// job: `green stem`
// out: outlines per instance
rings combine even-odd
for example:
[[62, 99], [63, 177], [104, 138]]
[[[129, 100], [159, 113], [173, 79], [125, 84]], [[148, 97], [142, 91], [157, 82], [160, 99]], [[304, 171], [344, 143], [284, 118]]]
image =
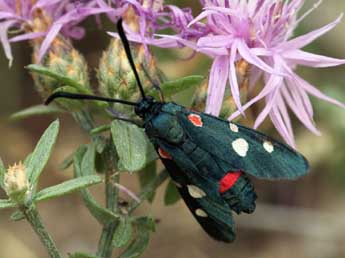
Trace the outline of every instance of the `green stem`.
[[49, 234], [46, 230], [41, 220], [41, 218], [35, 206], [31, 205], [30, 207], [22, 207], [21, 210], [27, 220], [31, 225], [34, 230], [47, 250], [51, 258], [61, 258], [61, 256], [53, 240]]
[[131, 203], [129, 207], [128, 208], [128, 213], [131, 214], [143, 201], [147, 200], [158, 187], [166, 180], [169, 176], [166, 170], [161, 171], [159, 174], [152, 183], [148, 185], [143, 189], [139, 195], [140, 202], [135, 201]]
[[[119, 176], [116, 172], [117, 165], [116, 164], [116, 154], [114, 149], [110, 148], [105, 155], [109, 167], [105, 174], [105, 182], [106, 204], [106, 208], [114, 213], [118, 213], [118, 190], [115, 185], [119, 182]], [[101, 236], [99, 241], [97, 255], [103, 258], [110, 258], [113, 250], [112, 242], [113, 236], [118, 225], [118, 221], [114, 221], [104, 225]]]

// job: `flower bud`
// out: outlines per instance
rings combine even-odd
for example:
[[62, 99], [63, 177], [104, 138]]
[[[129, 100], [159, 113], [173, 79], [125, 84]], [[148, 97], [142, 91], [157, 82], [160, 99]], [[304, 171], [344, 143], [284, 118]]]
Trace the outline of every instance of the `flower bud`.
[[[119, 39], [112, 39], [108, 48], [103, 54], [101, 58], [98, 72], [99, 86], [99, 90], [103, 96], [120, 99], [136, 101], [141, 97], [139, 89], [133, 72], [131, 68], [124, 50], [122, 43]], [[135, 44], [131, 43], [131, 51], [140, 79], [145, 91], [153, 89], [153, 83], [159, 84], [161, 80], [161, 71], [157, 68], [155, 59], [150, 54], [149, 61], [146, 57], [144, 47], [140, 44]], [[117, 110], [123, 111], [128, 110], [123, 106], [117, 105]]]
[[[41, 61], [40, 64], [50, 69], [54, 72], [58, 73], [64, 76], [67, 76], [84, 86], [84, 93], [92, 93], [89, 82], [87, 64], [82, 54], [77, 51], [73, 46], [70, 40], [64, 37], [59, 33], [52, 42], [47, 52]], [[35, 73], [32, 74], [34, 79], [36, 88], [40, 95], [45, 99], [58, 88], [65, 85], [58, 81], [52, 78]], [[34, 32], [42, 32], [47, 31], [52, 22], [50, 17], [47, 16], [44, 11], [40, 9], [36, 9], [34, 13], [34, 20], [30, 27], [27, 30]], [[33, 53], [32, 57], [33, 63], [38, 63], [39, 51], [44, 37], [33, 39], [31, 42], [33, 49]], [[79, 107], [80, 102], [65, 100], [58, 100], [57, 103], [67, 109], [74, 109]]]
[[4, 176], [4, 188], [7, 194], [10, 198], [12, 200], [17, 203], [24, 203], [25, 200], [28, 192], [29, 187], [29, 183], [27, 178], [26, 176], [25, 167], [20, 161], [19, 165], [15, 164], [12, 166], [10, 166]]

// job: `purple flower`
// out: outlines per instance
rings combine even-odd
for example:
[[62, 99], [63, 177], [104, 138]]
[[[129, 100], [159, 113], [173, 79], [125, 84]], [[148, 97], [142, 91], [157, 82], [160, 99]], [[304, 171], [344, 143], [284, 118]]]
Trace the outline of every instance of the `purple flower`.
[[[110, 11], [110, 8], [99, 8], [95, 0], [87, 1], [55, 0], [39, 0], [35, 1], [29, 0], [0, 0], [0, 39], [4, 49], [6, 57], [9, 59], [10, 65], [13, 59], [11, 51], [10, 43], [25, 40], [39, 40], [40, 46], [38, 61], [40, 61], [49, 48], [50, 45], [56, 36], [61, 32], [67, 37], [78, 39], [84, 36], [84, 29], [76, 25], [88, 16]], [[9, 39], [8, 32], [12, 29], [19, 29], [22, 33]]]
[[[210, 72], [206, 112], [218, 115], [221, 108], [226, 86], [228, 84], [238, 111], [230, 116], [230, 120], [241, 114], [250, 106], [261, 99], [265, 99], [266, 105], [256, 119], [254, 126], [256, 128], [269, 116], [277, 130], [288, 144], [294, 147], [294, 140], [292, 126], [288, 112], [289, 108], [303, 124], [315, 134], [320, 134], [313, 123], [313, 109], [308, 95], [312, 95], [344, 108], [344, 104], [325, 95], [294, 72], [295, 67], [299, 65], [311, 67], [329, 67], [344, 64], [345, 60], [327, 57], [306, 52], [301, 49], [336, 26], [340, 22], [342, 15], [333, 22], [321, 28], [298, 37], [292, 38], [294, 29], [309, 13], [319, 5], [320, 1], [311, 9], [298, 19], [297, 14], [303, 4], [302, 0], [283, 1], [279, 0], [249, 0], [245, 1], [239, 0], [226, 1], [216, 0], [205, 0], [203, 10], [189, 25], [190, 30], [196, 25], [199, 31], [201, 27], [200, 22], [205, 20], [203, 29], [207, 32], [193, 40], [189, 40], [182, 34], [174, 36], [163, 36], [162, 40], [166, 40], [172, 47], [177, 42], [209, 56], [214, 60]], [[249, 91], [253, 88], [259, 78], [263, 78], [265, 85], [259, 94], [242, 106], [240, 98], [240, 89], [236, 72], [236, 63], [243, 60], [251, 65], [249, 76]]]
[[[139, 20], [139, 24], [138, 29], [133, 29], [133, 27], [124, 24], [124, 28], [130, 41], [132, 41], [144, 44], [147, 52], [147, 45], [155, 45], [164, 48], [174, 48], [183, 46], [180, 42], [183, 39], [178, 40], [167, 38], [162, 38], [158, 36], [159, 32], [165, 29], [171, 29], [176, 33], [183, 36], [185, 40], [184, 45], [189, 45], [189, 40], [204, 35], [205, 31], [198, 26], [205, 28], [205, 24], [197, 23], [193, 28], [189, 28], [188, 25], [193, 19], [191, 8], [184, 8], [182, 9], [173, 5], [164, 5], [162, 0], [123, 0], [121, 1], [114, 1], [117, 3], [116, 7], [125, 6], [133, 8]], [[114, 37], [118, 37], [117, 33], [111, 33], [108, 34]]]

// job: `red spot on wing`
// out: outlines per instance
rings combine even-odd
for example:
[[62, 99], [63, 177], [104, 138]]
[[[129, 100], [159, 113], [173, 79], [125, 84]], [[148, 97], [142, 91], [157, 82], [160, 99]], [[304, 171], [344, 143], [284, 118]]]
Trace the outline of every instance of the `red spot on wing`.
[[158, 153], [161, 158], [168, 159], [172, 160], [171, 156], [164, 150], [163, 149], [159, 147], [158, 149]]
[[242, 171], [237, 171], [233, 172], [229, 172], [220, 180], [219, 185], [219, 192], [222, 193], [223, 193], [230, 189], [236, 182], [241, 175], [242, 173]]
[[194, 126], [201, 127], [203, 126], [203, 124], [202, 120], [200, 116], [196, 114], [192, 114], [188, 115], [188, 120], [192, 123], [193, 123]]

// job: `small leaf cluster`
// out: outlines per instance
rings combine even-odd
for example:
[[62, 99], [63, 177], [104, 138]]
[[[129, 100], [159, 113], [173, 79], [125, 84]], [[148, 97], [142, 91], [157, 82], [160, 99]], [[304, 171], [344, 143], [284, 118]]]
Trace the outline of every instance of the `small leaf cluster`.
[[[37, 189], [39, 178], [45, 167], [52, 152], [53, 147], [56, 141], [59, 129], [59, 121], [55, 120], [43, 134], [32, 153], [29, 154], [25, 159], [23, 166], [24, 172], [28, 182], [28, 188], [25, 194], [21, 200], [9, 197], [8, 199], [0, 200], [0, 209], [9, 208], [19, 208], [13, 214], [11, 218], [15, 220], [22, 218], [21, 211], [36, 205], [38, 202], [55, 198], [71, 193], [102, 182], [102, 178], [96, 175], [91, 175], [72, 179], [56, 185], [45, 188], [39, 191]], [[7, 172], [1, 158], [0, 161], [0, 185], [8, 194], [8, 189], [6, 189], [5, 181]]]

